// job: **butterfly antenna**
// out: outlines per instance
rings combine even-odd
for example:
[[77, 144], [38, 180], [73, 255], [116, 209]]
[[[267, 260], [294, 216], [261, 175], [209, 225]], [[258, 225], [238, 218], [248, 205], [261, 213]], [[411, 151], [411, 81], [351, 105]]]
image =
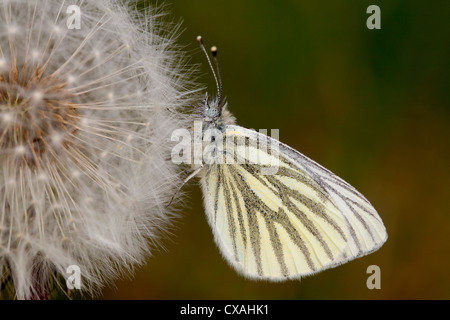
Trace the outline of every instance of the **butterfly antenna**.
[[[213, 74], [218, 92], [218, 96], [219, 100], [220, 101], [222, 93], [222, 89], [221, 80], [219, 83], [218, 77], [217, 77], [215, 72], [208, 54], [203, 43], [202, 37], [198, 35], [197, 40], [199, 43], [201, 48], [205, 54], [206, 57]], [[213, 53], [213, 54], [215, 58], [215, 54], [217, 54], [217, 50], [216, 48], [216, 53]], [[216, 61], [216, 66], [217, 64], [217, 59]], [[219, 80], [220, 78], [220, 73], [219, 75]]]
[[217, 47], [215, 46], [214, 45], [211, 49], [211, 51], [215, 61], [217, 74], [218, 76], [218, 81], [219, 85], [218, 86], [218, 100], [221, 101], [222, 97], [222, 83], [221, 76], [219, 68], [219, 65], [217, 57]]

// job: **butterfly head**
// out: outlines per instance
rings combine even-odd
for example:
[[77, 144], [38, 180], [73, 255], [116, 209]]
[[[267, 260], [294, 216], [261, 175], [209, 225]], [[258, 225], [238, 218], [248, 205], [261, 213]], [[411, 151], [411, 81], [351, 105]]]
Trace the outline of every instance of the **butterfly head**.
[[205, 121], [209, 122], [216, 121], [222, 116], [222, 111], [224, 103], [222, 103], [224, 102], [219, 100], [219, 97], [212, 97], [210, 98], [206, 92], [204, 99], [201, 102], [201, 107], [202, 113], [204, 120]]

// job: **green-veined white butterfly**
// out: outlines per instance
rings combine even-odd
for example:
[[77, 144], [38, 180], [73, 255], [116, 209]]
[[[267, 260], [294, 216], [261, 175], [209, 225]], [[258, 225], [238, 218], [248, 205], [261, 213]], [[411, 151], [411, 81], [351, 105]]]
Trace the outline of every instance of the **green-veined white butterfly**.
[[[202, 138], [211, 148], [209, 161], [203, 163], [186, 181], [200, 172], [206, 214], [217, 244], [224, 258], [240, 273], [249, 278], [271, 280], [285, 280], [311, 274], [333, 267], [377, 250], [387, 239], [386, 229], [377, 212], [367, 199], [350, 185], [331, 172], [294, 149], [266, 135], [236, 125], [222, 97], [222, 86], [214, 46], [212, 50], [215, 59], [218, 77], [215, 73], [200, 36], [198, 40], [208, 60], [216, 81], [219, 95], [210, 99], [206, 96], [200, 103], [201, 115], [203, 123]], [[276, 174], [262, 173], [264, 169], [268, 170], [273, 163], [277, 164]]]

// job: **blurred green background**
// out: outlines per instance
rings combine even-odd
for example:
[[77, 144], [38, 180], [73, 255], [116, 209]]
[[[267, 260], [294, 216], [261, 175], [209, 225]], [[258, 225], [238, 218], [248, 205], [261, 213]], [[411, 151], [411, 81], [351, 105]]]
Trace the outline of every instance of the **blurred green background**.
[[[279, 129], [281, 140], [333, 171], [361, 191], [373, 204], [384, 221], [389, 234], [388, 242], [378, 252], [303, 280], [281, 283], [255, 282], [242, 278], [223, 260], [213, 241], [213, 236], [206, 220], [198, 181], [193, 181], [184, 189], [187, 194], [185, 207], [180, 209], [180, 217], [174, 224], [171, 238], [163, 242], [164, 247], [129, 279], [119, 281], [103, 292], [103, 299], [450, 299], [450, 118], [449, 68], [450, 54], [449, 1], [321, 1], [279, 0], [173, 1], [167, 7], [176, 19], [182, 17], [184, 31], [177, 43], [184, 44], [192, 63], [201, 63], [201, 80], [212, 94], [216, 89], [211, 73], [195, 39], [201, 33], [207, 47], [217, 45], [225, 93], [231, 109], [241, 126], [257, 129]], [[381, 9], [381, 30], [370, 30], [366, 27], [367, 7], [376, 3]], [[368, 290], [366, 268], [373, 263], [381, 268], [381, 290]]]

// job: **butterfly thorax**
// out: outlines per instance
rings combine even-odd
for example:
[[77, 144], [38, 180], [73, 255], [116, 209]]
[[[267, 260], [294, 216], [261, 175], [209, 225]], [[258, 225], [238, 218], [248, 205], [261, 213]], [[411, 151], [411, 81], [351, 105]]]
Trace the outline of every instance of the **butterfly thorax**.
[[235, 119], [227, 109], [227, 105], [225, 101], [217, 97], [213, 97], [209, 99], [207, 93], [200, 103], [199, 106], [202, 125], [202, 134], [201, 138], [203, 142], [203, 164], [209, 166], [220, 162], [219, 158], [223, 156], [224, 150], [223, 148], [224, 136], [223, 136], [226, 131], [228, 125], [232, 125], [235, 123]]

